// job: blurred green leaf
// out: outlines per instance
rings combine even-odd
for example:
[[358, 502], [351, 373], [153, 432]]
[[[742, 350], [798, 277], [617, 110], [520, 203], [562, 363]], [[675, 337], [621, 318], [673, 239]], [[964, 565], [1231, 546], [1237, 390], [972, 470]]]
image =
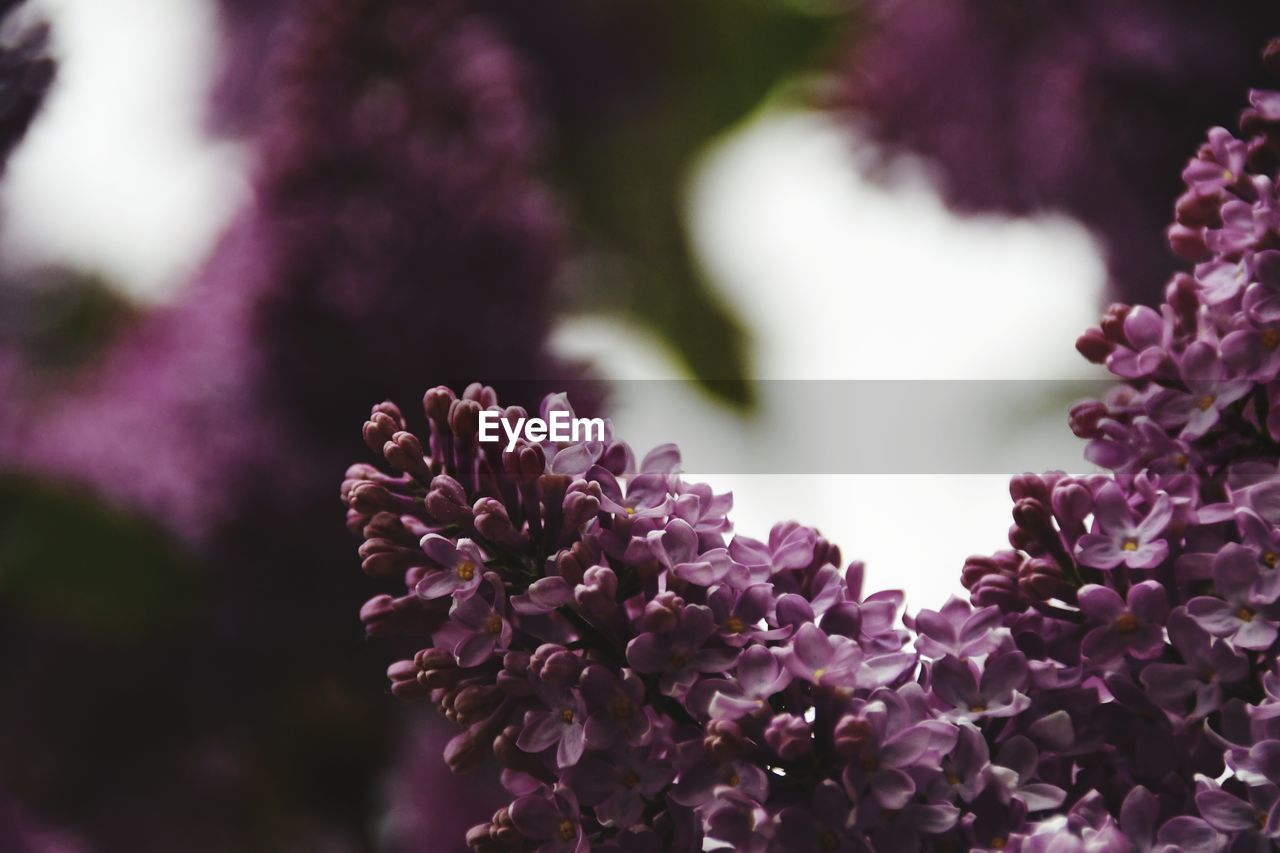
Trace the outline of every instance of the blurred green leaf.
[[98, 356], [120, 333], [139, 316], [139, 310], [101, 277], [90, 272], [49, 266], [8, 279], [0, 287], [0, 339], [17, 347], [24, 353], [28, 369], [39, 371], [68, 371], [87, 363]]
[[[731, 306], [718, 296], [694, 258], [684, 220], [684, 189], [695, 159], [712, 140], [749, 115], [781, 81], [806, 68], [838, 24], [832, 17], [806, 13], [800, 4], [778, 0], [666, 0], [604, 4], [589, 1], [568, 3], [564, 16], [587, 22], [587, 33], [598, 42], [586, 60], [560, 68], [546, 88], [556, 100], [556, 165], [589, 253], [614, 260], [609, 277], [570, 289], [571, 309], [619, 312], [655, 330], [709, 393], [743, 408], [753, 405], [747, 332]], [[571, 79], [572, 74], [602, 79]]]
[[155, 526], [107, 509], [91, 498], [22, 477], [0, 476], [0, 600], [37, 618], [124, 636], [144, 633], [187, 617], [197, 593], [198, 577], [173, 543]]

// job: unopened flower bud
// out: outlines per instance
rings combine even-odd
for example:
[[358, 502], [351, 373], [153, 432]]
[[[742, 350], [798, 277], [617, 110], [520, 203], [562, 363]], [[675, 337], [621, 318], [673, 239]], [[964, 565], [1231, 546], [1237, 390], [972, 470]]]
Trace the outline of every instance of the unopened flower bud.
[[971, 600], [974, 605], [980, 607], [996, 606], [1003, 612], [1016, 612], [1024, 606], [1024, 600], [1020, 593], [1015, 579], [998, 575], [988, 575], [979, 579], [969, 588]]
[[428, 420], [434, 424], [442, 426], [446, 425], [451, 407], [455, 399], [454, 391], [445, 386], [438, 386], [427, 391], [423, 399], [423, 408]]
[[803, 718], [790, 714], [780, 714], [773, 717], [766, 728], [764, 736], [766, 742], [783, 761], [794, 761], [809, 753], [813, 745], [810, 726]]
[[347, 499], [350, 507], [360, 513], [367, 515], [372, 515], [380, 511], [396, 511], [402, 508], [402, 503], [384, 486], [378, 483], [365, 481], [357, 484], [350, 489]]
[[1166, 299], [1185, 328], [1194, 328], [1196, 323], [1196, 317], [1201, 304], [1198, 284], [1190, 275], [1183, 273], [1177, 273], [1171, 280], [1166, 288]]
[[1104, 364], [1115, 348], [1115, 344], [1108, 340], [1099, 329], [1091, 328], [1077, 338], [1075, 346], [1078, 352], [1088, 361], [1095, 364]]
[[1089, 489], [1076, 481], [1067, 481], [1058, 484], [1054, 487], [1051, 504], [1055, 516], [1063, 527], [1078, 528], [1093, 508], [1093, 497]]
[[1042, 474], [1024, 473], [1011, 478], [1009, 489], [1011, 497], [1015, 502], [1028, 497], [1048, 505], [1050, 499], [1050, 485]]
[[616, 575], [610, 568], [603, 566], [594, 566], [586, 570], [582, 583], [577, 586], [574, 591], [575, 602], [584, 615], [593, 616], [606, 616], [616, 608], [616, 596], [618, 583]]
[[1205, 259], [1209, 255], [1204, 236], [1204, 228], [1191, 228], [1179, 223], [1175, 223], [1168, 228], [1166, 234], [1169, 245], [1174, 254], [1183, 259], [1192, 262], [1198, 262]]
[[479, 416], [482, 409], [481, 405], [474, 400], [461, 399], [454, 401], [450, 408], [449, 417], [450, 429], [454, 436], [464, 443], [469, 444], [473, 442], [479, 431]]
[[369, 419], [364, 424], [362, 432], [365, 443], [374, 453], [381, 453], [383, 445], [390, 440], [396, 432], [405, 428], [403, 417], [393, 403], [385, 402], [374, 407]]
[[507, 808], [503, 807], [497, 811], [490, 822], [474, 826], [467, 832], [466, 841], [469, 847], [476, 853], [502, 853], [519, 849], [525, 841], [512, 824]]
[[1221, 225], [1221, 208], [1222, 200], [1220, 195], [1194, 191], [1188, 191], [1180, 196], [1175, 203], [1175, 218], [1178, 223], [1191, 229], [1198, 229], [1206, 227], [1217, 227]]
[[480, 382], [471, 382], [466, 387], [461, 395], [461, 399], [478, 402], [482, 407], [491, 407], [497, 405], [497, 395], [495, 389], [491, 386], [486, 385]]
[[376, 513], [368, 519], [362, 531], [363, 536], [367, 539], [383, 539], [406, 547], [417, 548], [423, 534], [410, 529], [406, 524], [403, 517], [395, 513], [383, 511]]
[[590, 493], [584, 484], [576, 483], [566, 494], [563, 501], [563, 514], [562, 525], [566, 533], [577, 532], [599, 512], [600, 501], [598, 496]]
[[513, 450], [503, 452], [503, 464], [508, 474], [521, 486], [527, 486], [536, 482], [546, 469], [545, 454], [541, 446], [534, 444], [522, 443]]
[[477, 721], [492, 712], [506, 695], [498, 686], [469, 685], [451, 695], [449, 704], [453, 717], [453, 721], [460, 725], [468, 725]]
[[1045, 536], [1055, 533], [1052, 517], [1044, 502], [1037, 498], [1027, 498], [1017, 500], [1013, 509], [1013, 517], [1016, 525], [1032, 536]]
[[362, 543], [358, 551], [362, 561], [361, 566], [363, 571], [373, 577], [391, 577], [403, 574], [409, 567], [425, 565], [426, 557], [419, 548], [406, 547], [387, 539], [371, 538]]
[[475, 724], [473, 727], [453, 737], [446, 746], [444, 752], [445, 762], [454, 773], [463, 773], [478, 767], [490, 754], [491, 740], [486, 737], [483, 724]]
[[441, 601], [425, 601], [415, 595], [408, 595], [397, 598], [383, 594], [369, 599], [361, 609], [360, 617], [369, 636], [386, 636], [401, 634], [428, 636], [438, 629], [448, 617], [448, 603]]
[[430, 694], [430, 689], [419, 680], [420, 669], [413, 660], [401, 660], [391, 665], [387, 671], [391, 693], [398, 698], [407, 700], [423, 698]]
[[665, 633], [673, 630], [679, 621], [680, 614], [686, 604], [683, 599], [671, 591], [665, 591], [660, 593], [652, 600], [646, 603], [641, 621], [644, 630], [655, 633]]
[[1127, 340], [1124, 330], [1124, 324], [1132, 308], [1128, 305], [1120, 303], [1112, 303], [1105, 311], [1100, 321], [1099, 328], [1107, 340], [1115, 344], [1127, 345]]
[[1105, 404], [1097, 400], [1088, 400], [1077, 403], [1070, 408], [1068, 418], [1068, 424], [1072, 432], [1078, 437], [1084, 439], [1090, 439], [1097, 436], [1100, 421], [1109, 416], [1109, 410]]
[[706, 724], [706, 734], [703, 741], [704, 747], [717, 761], [724, 762], [735, 760], [743, 756], [747, 751], [749, 744], [739, 725], [735, 721], [725, 720], [712, 720]]
[[427, 509], [435, 519], [445, 524], [456, 524], [470, 529], [473, 519], [471, 505], [461, 484], [448, 475], [439, 475], [433, 479], [426, 501]]
[[496, 682], [506, 693], [515, 696], [524, 696], [533, 693], [529, 678], [529, 665], [531, 656], [528, 652], [518, 651], [508, 651], [503, 658], [503, 668], [497, 673]]
[[1036, 601], [1048, 601], [1055, 598], [1071, 597], [1075, 589], [1066, 580], [1060, 567], [1053, 561], [1041, 558], [1032, 558], [1024, 563], [1019, 571], [1018, 582], [1019, 591], [1028, 599]]
[[414, 662], [419, 671], [418, 678], [423, 685], [432, 689], [446, 689], [454, 687], [461, 679], [463, 674], [452, 654], [442, 649], [431, 648], [422, 650], [415, 655]]
[[381, 447], [381, 452], [389, 464], [398, 470], [408, 474], [421, 483], [429, 483], [432, 477], [420, 440], [412, 433], [405, 431], [398, 431]]
[[556, 558], [556, 568], [558, 574], [572, 584], [582, 583], [586, 571], [599, 563], [601, 556], [601, 551], [595, 539], [589, 537], [577, 541], [569, 548], [561, 551]]
[[1272, 37], [1265, 46], [1262, 53], [1263, 64], [1268, 74], [1274, 77], [1280, 77], [1280, 37]]
[[511, 521], [506, 507], [501, 501], [486, 497], [476, 501], [473, 507], [475, 529], [488, 540], [504, 547], [513, 548], [520, 546], [521, 537]]
[[532, 677], [546, 684], [559, 686], [576, 682], [582, 667], [582, 662], [578, 655], [556, 644], [543, 644], [536, 649], [529, 663], [529, 671]]
[[836, 752], [843, 757], [848, 758], [859, 754], [870, 744], [873, 733], [872, 725], [864, 718], [852, 715], [845, 715], [837, 722], [833, 734], [833, 742]]

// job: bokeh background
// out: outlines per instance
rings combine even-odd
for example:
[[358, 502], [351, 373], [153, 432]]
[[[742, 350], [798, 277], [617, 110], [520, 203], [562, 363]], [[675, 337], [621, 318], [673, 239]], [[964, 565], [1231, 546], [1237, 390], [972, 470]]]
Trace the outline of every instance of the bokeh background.
[[[0, 850], [23, 851], [438, 851], [492, 811], [491, 777], [452, 778], [439, 757], [447, 726], [388, 697], [381, 674], [390, 649], [363, 637], [356, 612], [378, 586], [361, 576], [336, 493], [345, 465], [365, 459], [358, 428], [370, 405], [390, 396], [409, 409], [427, 386], [482, 379], [524, 402], [569, 387], [580, 410], [607, 413], [635, 447], [680, 442], [689, 474], [734, 492], [737, 530], [758, 537], [785, 518], [811, 523], [868, 566], [869, 587], [905, 588], [911, 611], [954, 594], [964, 557], [1001, 547], [1008, 525], [1007, 476], [1026, 467], [1086, 469], [1064, 420], [1076, 381], [1098, 378], [1071, 345], [1111, 299], [1155, 303], [1177, 262], [1164, 243], [1182, 166], [1211, 124], [1231, 124], [1250, 86], [1267, 81], [1258, 50], [1280, 27], [1280, 9], [1258, 1], [1218, 8], [1186, 0], [712, 0], [114, 0], [0, 1], [0, 149], [8, 152], [0, 193]], [[852, 401], [848, 436], [897, 416], [867, 382], [945, 409], [946, 430], [886, 442], [866, 470], [833, 445], [828, 468], [793, 462], [809, 395]], [[922, 472], [918, 457], [957, 460]]]

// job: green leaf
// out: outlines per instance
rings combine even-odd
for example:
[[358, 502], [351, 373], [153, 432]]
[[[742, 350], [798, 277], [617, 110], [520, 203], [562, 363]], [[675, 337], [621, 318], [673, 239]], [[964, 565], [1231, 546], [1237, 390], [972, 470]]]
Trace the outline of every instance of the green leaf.
[[[564, 4], [563, 14], [582, 22], [599, 42], [588, 60], [600, 64], [600, 84], [563, 77], [547, 81], [556, 129], [555, 164], [588, 257], [607, 258], [609, 273], [570, 283], [570, 311], [613, 311], [653, 329], [711, 395], [742, 408], [753, 405], [747, 332], [731, 306], [721, 299], [693, 256], [685, 223], [684, 190], [693, 163], [706, 146], [749, 114], [784, 80], [806, 67], [834, 28], [834, 19], [805, 12], [802, 4], [780, 0], [667, 0], [602, 4], [586, 0]], [[591, 75], [590, 63], [583, 60], [576, 74]]]

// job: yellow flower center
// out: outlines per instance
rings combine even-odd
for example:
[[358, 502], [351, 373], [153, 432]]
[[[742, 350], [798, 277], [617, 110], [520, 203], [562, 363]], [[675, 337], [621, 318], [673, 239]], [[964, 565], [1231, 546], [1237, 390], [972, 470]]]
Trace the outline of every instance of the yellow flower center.
[[1245, 622], [1252, 622], [1255, 614], [1247, 608], [1241, 607], [1236, 614], [1238, 618]]
[[634, 707], [631, 701], [625, 696], [618, 696], [613, 701], [611, 710], [615, 719], [622, 721], [630, 720], [634, 713]]
[[1138, 548], [1138, 544], [1137, 540], [1131, 537], [1129, 537], [1124, 539], [1121, 545], [1121, 550], [1128, 552], [1135, 552]]
[[640, 780], [637, 774], [632, 771], [627, 771], [622, 778], [622, 783], [629, 789], [634, 788], [638, 785]]
[[559, 833], [562, 839], [566, 842], [576, 838], [576, 831], [572, 822], [566, 819], [561, 821], [559, 828]]
[[1269, 568], [1275, 568], [1278, 562], [1280, 562], [1280, 555], [1273, 551], [1266, 551], [1262, 556], [1263, 561]]
[[994, 849], [1001, 850], [1006, 846], [1007, 840], [1002, 837], [996, 837], [991, 840], [989, 846]]
[[484, 627], [487, 633], [495, 636], [501, 633], [503, 622], [501, 617], [496, 614], [491, 614], [487, 619]]
[[974, 704], [969, 707], [969, 711], [972, 713], [982, 713], [986, 712], [987, 708], [985, 705], [979, 704]]
[[727, 780], [727, 784], [731, 787], [737, 787], [740, 783], [740, 778], [736, 773], [732, 773]]
[[564, 723], [572, 723], [574, 720], [574, 713], [572, 709], [568, 708], [564, 708], [560, 713], [560, 717]]
[[1205, 394], [1198, 400], [1198, 406], [1201, 411], [1208, 411], [1213, 406], [1215, 399], [1213, 395]]
[[627, 516], [634, 516], [637, 512], [635, 508], [630, 506], [624, 508]]
[[1262, 333], [1261, 342], [1266, 349], [1273, 350], [1280, 346], [1280, 329], [1274, 328], [1269, 328]]
[[820, 667], [814, 670], [813, 675], [813, 679], [815, 682], [820, 681], [825, 674], [826, 670]]
[[460, 579], [467, 583], [475, 577], [475, 566], [469, 561], [462, 561], [457, 567], [457, 573]]
[[1141, 624], [1140, 619], [1132, 613], [1126, 612], [1117, 617], [1114, 623], [1114, 628], [1121, 633], [1129, 633], [1137, 630]]
[[742, 632], [745, 626], [742, 621], [737, 617], [730, 617], [725, 624], [725, 629], [730, 633], [737, 634]]
[[1223, 180], [1230, 182], [1234, 182], [1235, 178], [1234, 173], [1230, 170], [1224, 170], [1222, 174]]

